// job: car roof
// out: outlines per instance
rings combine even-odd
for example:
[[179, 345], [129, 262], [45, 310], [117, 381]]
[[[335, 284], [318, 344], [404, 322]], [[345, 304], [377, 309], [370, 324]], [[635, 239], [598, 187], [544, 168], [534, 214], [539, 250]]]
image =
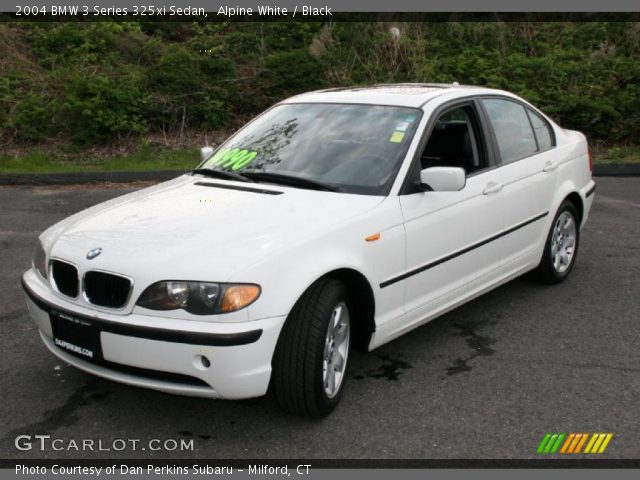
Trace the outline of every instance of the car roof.
[[380, 84], [365, 86], [338, 88], [309, 92], [286, 99], [281, 103], [341, 103], [383, 105], [400, 106], [419, 108], [432, 99], [442, 95], [458, 93], [462, 96], [486, 94], [498, 94], [512, 96], [514, 95], [504, 91], [474, 86], [460, 85], [456, 83], [452, 84], [404, 83], [400, 84]]

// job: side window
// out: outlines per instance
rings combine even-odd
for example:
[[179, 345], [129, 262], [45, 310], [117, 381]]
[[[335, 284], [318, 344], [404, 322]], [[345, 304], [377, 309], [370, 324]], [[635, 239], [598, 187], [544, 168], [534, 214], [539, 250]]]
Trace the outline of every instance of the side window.
[[532, 110], [527, 108], [527, 112], [531, 121], [537, 142], [539, 151], [544, 151], [552, 147], [554, 143], [550, 127], [546, 121], [542, 117]]
[[499, 99], [483, 99], [482, 103], [486, 110], [495, 134], [501, 158], [503, 164], [510, 163], [531, 155], [535, 154], [537, 150], [537, 144], [525, 107], [518, 103], [512, 101]]
[[421, 168], [423, 169], [435, 166], [451, 166], [464, 168], [467, 175], [485, 167], [486, 163], [484, 151], [479, 135], [479, 123], [472, 105], [455, 107], [441, 114], [435, 123], [421, 157]]

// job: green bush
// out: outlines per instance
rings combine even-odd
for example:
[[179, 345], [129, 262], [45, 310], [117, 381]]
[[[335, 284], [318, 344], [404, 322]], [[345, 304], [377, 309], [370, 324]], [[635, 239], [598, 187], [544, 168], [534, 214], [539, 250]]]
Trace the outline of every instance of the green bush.
[[307, 91], [322, 88], [326, 85], [323, 68], [320, 62], [311, 56], [307, 49], [300, 49], [272, 54], [265, 59], [265, 67], [267, 71], [262, 81], [262, 94], [274, 99], [279, 99]]
[[84, 144], [99, 143], [117, 137], [142, 133], [148, 130], [144, 115], [145, 98], [136, 82], [129, 78], [111, 78], [103, 73], [97, 75], [73, 78], [65, 90], [64, 114], [68, 131], [77, 143]]
[[54, 133], [55, 129], [54, 121], [51, 120], [56, 117], [59, 107], [56, 100], [45, 94], [38, 94], [34, 92], [29, 92], [26, 96], [17, 103], [14, 112], [14, 124], [17, 130], [17, 136], [19, 140], [31, 142], [43, 140]]
[[[387, 82], [457, 82], [507, 89], [525, 97], [566, 127], [584, 131], [591, 139], [607, 143], [636, 142], [640, 134], [640, 22], [408, 22], [404, 23], [224, 22], [105, 22], [47, 22], [0, 24], [0, 144], [39, 143], [53, 138], [86, 146], [150, 132], [177, 134], [186, 130], [230, 129], [284, 97], [319, 88]], [[391, 35], [391, 27], [398, 28], [400, 36]]]
[[220, 128], [228, 118], [232, 106], [227, 103], [234, 93], [234, 70], [231, 62], [220, 56], [212, 56], [175, 44], [167, 47], [158, 62], [149, 72], [147, 87], [152, 99], [149, 112], [152, 123], [162, 122], [164, 130], [174, 131], [186, 128], [206, 128], [211, 129]]

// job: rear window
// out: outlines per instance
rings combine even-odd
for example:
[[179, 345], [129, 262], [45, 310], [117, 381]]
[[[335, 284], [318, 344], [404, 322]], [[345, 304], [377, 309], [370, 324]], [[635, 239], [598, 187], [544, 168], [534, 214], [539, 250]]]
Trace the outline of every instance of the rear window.
[[550, 127], [546, 121], [539, 115], [531, 109], [527, 109], [527, 112], [531, 121], [536, 139], [538, 144], [538, 150], [541, 151], [547, 150], [553, 146], [553, 138]]

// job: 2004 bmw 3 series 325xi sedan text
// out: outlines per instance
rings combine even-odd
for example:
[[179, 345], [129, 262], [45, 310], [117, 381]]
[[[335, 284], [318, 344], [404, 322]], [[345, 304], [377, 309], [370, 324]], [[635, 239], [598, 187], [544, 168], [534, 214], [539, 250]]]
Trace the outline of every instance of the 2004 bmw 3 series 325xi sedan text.
[[108, 379], [172, 393], [213, 398], [238, 399], [263, 396], [270, 387], [284, 410], [310, 416], [324, 416], [336, 406], [343, 391], [351, 348], [373, 349], [457, 306], [529, 270], [536, 270], [542, 280], [553, 284], [567, 278], [576, 260], [581, 228], [587, 218], [595, 193], [587, 144], [583, 134], [561, 128], [532, 105], [508, 92], [455, 85], [409, 84], [319, 91], [292, 97], [267, 110], [216, 149], [202, 148], [203, 161], [194, 171], [173, 180], [108, 201], [66, 219], [42, 233], [32, 266], [22, 277], [28, 305], [45, 344], [56, 356], [81, 369]]

